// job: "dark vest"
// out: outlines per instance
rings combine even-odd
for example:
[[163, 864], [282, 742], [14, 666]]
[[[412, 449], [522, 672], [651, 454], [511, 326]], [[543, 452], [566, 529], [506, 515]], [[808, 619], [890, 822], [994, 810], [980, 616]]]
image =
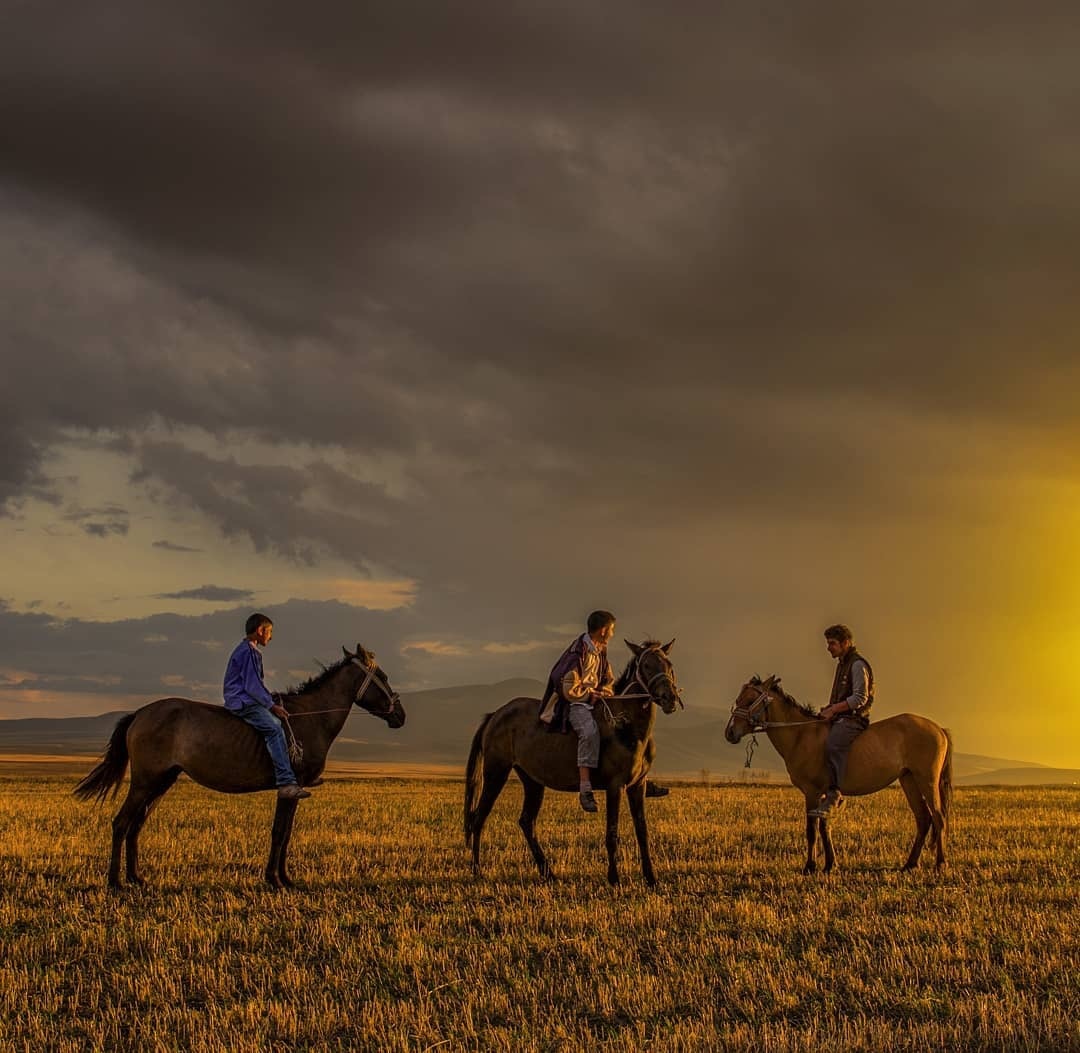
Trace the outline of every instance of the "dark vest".
[[830, 704], [845, 700], [852, 694], [852, 666], [857, 659], [862, 660], [868, 670], [868, 697], [866, 702], [859, 710], [855, 711], [857, 715], [868, 718], [874, 699], [874, 677], [872, 668], [866, 658], [853, 646], [838, 663], [830, 698]]

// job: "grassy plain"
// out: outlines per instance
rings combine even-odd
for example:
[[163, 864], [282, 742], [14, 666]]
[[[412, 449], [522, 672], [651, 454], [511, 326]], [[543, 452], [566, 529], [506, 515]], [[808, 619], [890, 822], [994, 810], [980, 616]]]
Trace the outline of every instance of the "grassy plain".
[[292, 850], [293, 872], [305, 889], [276, 894], [260, 884], [273, 802], [269, 795], [228, 799], [183, 782], [163, 799], [141, 838], [148, 887], [109, 895], [103, 886], [112, 807], [98, 808], [73, 800], [70, 777], [0, 777], [0, 1043], [3, 1052], [369, 1050], [637, 1051], [1080, 1050], [1080, 910], [1080, 789], [960, 789], [948, 872], [897, 873], [911, 832], [909, 812], [897, 790], [850, 803], [834, 825], [840, 868], [831, 878], [802, 876], [801, 797], [776, 786], [680, 787], [648, 807], [659, 888], [643, 887], [627, 815], [623, 814], [622, 887], [605, 884], [601, 816], [586, 817], [569, 796], [549, 794], [538, 827], [559, 880], [541, 885], [515, 823], [521, 790], [509, 786], [485, 829], [487, 873], [473, 879], [461, 833], [462, 785], [449, 780], [331, 780], [300, 808]]

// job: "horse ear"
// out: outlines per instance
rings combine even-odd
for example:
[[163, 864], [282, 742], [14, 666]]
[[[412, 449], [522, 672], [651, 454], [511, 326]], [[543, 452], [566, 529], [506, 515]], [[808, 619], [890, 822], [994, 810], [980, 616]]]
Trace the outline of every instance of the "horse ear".
[[665, 645], [663, 645], [661, 649], [666, 656], [668, 654], [676, 639], [674, 638]]
[[343, 644], [342, 649], [345, 658], [352, 658], [357, 657], [349, 651]]
[[632, 652], [636, 656], [641, 654], [642, 650], [641, 646], [635, 644], [624, 638], [624, 642], [625, 642], [627, 646]]

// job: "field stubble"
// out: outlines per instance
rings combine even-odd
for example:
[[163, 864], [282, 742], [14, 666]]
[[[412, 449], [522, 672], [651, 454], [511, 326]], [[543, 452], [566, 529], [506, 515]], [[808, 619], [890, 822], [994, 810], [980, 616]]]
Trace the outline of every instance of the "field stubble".
[[109, 895], [103, 885], [112, 806], [100, 810], [71, 798], [72, 779], [0, 780], [0, 1049], [7, 1051], [182, 1050], [242, 1053], [271, 1050], [747, 1050], [1080, 1050], [1076, 885], [1080, 869], [1080, 792], [1074, 788], [960, 790], [948, 871], [897, 872], [912, 831], [908, 808], [896, 790], [849, 803], [835, 829], [840, 869], [831, 877], [802, 877], [801, 797], [779, 787], [681, 787], [648, 808], [659, 887], [651, 892], [643, 884], [627, 815], [622, 816], [622, 887], [606, 885], [601, 818], [584, 816], [570, 796], [549, 794], [538, 827], [559, 879], [541, 884], [516, 825], [521, 791], [508, 788], [485, 829], [485, 877], [472, 878], [461, 832], [461, 783], [393, 780], [330, 781], [300, 808], [291, 856], [302, 890], [277, 894], [261, 885], [272, 807], [269, 794], [228, 799], [184, 782], [167, 795], [145, 828], [140, 847], [150, 887]]

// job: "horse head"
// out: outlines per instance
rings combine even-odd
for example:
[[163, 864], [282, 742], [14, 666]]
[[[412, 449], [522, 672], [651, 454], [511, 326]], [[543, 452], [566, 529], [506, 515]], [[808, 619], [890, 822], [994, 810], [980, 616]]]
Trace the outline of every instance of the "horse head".
[[354, 704], [374, 715], [386, 721], [389, 727], [396, 729], [404, 725], [406, 717], [400, 698], [390, 685], [389, 678], [376, 662], [374, 653], [366, 651], [358, 642], [356, 653], [349, 652], [346, 647], [342, 648], [346, 659], [363, 673], [354, 696]]
[[732, 744], [738, 743], [746, 734], [762, 729], [767, 718], [768, 705], [773, 691], [780, 684], [780, 677], [771, 674], [764, 682], [756, 675], [743, 685], [733, 705], [730, 718], [725, 729], [725, 738]]
[[674, 669], [668, 657], [668, 653], [675, 642], [673, 638], [667, 645], [649, 641], [639, 645], [628, 640], [624, 641], [633, 654], [633, 681], [666, 713], [671, 713], [677, 708], [685, 708], [676, 680]]

